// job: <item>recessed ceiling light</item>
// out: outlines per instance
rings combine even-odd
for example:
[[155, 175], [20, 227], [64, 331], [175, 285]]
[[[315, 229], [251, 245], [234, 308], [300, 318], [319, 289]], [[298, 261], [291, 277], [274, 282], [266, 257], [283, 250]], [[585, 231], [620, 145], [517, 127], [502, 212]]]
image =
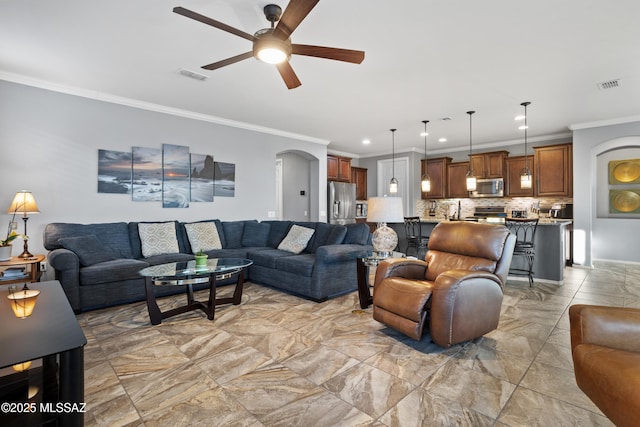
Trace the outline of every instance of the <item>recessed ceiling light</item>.
[[523, 130], [528, 129], [528, 126], [525, 126], [523, 125], [518, 127], [519, 130]]
[[426, 132], [421, 132], [420, 135], [422, 137], [430, 135]]
[[367, 145], [371, 143], [372, 142], [368, 139], [363, 139], [362, 142], [362, 144]]
[[438, 141], [442, 143], [447, 142], [447, 138], [441, 137]]
[[519, 115], [515, 116], [514, 120], [519, 121], [524, 120], [525, 118], [525, 116], [523, 115]]

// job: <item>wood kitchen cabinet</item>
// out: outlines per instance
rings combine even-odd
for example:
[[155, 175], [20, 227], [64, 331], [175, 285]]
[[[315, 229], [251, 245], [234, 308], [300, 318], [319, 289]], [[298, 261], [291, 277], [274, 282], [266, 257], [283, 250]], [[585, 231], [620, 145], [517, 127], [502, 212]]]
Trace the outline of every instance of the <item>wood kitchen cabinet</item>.
[[358, 167], [351, 167], [351, 182], [356, 184], [356, 200], [367, 200], [367, 169]]
[[327, 155], [327, 179], [332, 181], [351, 182], [351, 158], [341, 156]]
[[426, 161], [421, 159], [421, 176], [424, 175], [426, 169], [431, 181], [431, 190], [428, 192], [421, 192], [421, 199], [442, 199], [447, 197], [447, 167], [451, 162], [451, 157], [442, 157], [440, 158], [428, 158]]
[[554, 196], [572, 197], [573, 184], [572, 181], [572, 144], [561, 144], [541, 147], [534, 147], [534, 172], [535, 192], [536, 196]]
[[[529, 189], [522, 189], [520, 186], [520, 174], [526, 163], [525, 160], [525, 156], [516, 156], [512, 157], [507, 157], [505, 161], [505, 197], [533, 197], [535, 184]], [[527, 158], [528, 167], [533, 175], [534, 173], [534, 156], [530, 154]]]
[[472, 169], [476, 177], [480, 179], [485, 178], [499, 178], [503, 177], [505, 161], [508, 155], [508, 151], [498, 151], [492, 152], [475, 154], [471, 156]]
[[466, 175], [469, 169], [469, 162], [461, 162], [457, 163], [450, 163], [447, 167], [447, 198], [464, 198], [469, 197], [469, 193], [466, 188]]

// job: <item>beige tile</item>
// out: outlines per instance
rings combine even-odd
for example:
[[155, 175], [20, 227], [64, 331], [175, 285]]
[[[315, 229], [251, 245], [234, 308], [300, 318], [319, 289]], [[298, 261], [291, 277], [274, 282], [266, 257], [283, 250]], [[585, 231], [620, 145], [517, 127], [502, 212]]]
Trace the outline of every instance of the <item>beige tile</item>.
[[372, 417], [376, 418], [380, 416], [408, 394], [415, 386], [374, 367], [364, 364], [359, 364], [339, 375], [332, 378], [324, 384], [325, 388], [356, 408]]
[[421, 387], [426, 391], [455, 402], [469, 409], [480, 413], [490, 418], [495, 419], [517, 386], [484, 373], [458, 366], [453, 360], [443, 366], [433, 375], [425, 381]]
[[[329, 425], [334, 426], [478, 426], [493, 425], [501, 427], [558, 425], [607, 426], [612, 425], [575, 384], [571, 363], [568, 306], [584, 302], [640, 307], [640, 267], [600, 262], [595, 269], [566, 268], [564, 286], [537, 282], [531, 289], [526, 282], [510, 281], [506, 287], [499, 329], [472, 341], [444, 349], [432, 343], [427, 331], [419, 342], [373, 320], [370, 309], [360, 310], [356, 292], [320, 304], [253, 283], [246, 283], [241, 306], [218, 306], [215, 321], [209, 321], [203, 313], [193, 312], [163, 320], [161, 325], [151, 326], [144, 302], [84, 313], [77, 316], [88, 340], [85, 350], [85, 426], [233, 425], [246, 426]], [[162, 309], [184, 305], [184, 294], [159, 299]], [[198, 292], [195, 298], [206, 299], [206, 292]], [[222, 287], [221, 292], [231, 292], [233, 287]]]
[[228, 395], [243, 402], [243, 406], [251, 413], [257, 416], [264, 415], [302, 398], [312, 391], [322, 390], [310, 381], [282, 365], [277, 363], [273, 363], [259, 368], [236, 378], [224, 384], [223, 387]]
[[512, 426], [537, 426], [541, 427], [554, 426], [578, 426], [582, 427], [609, 426], [614, 426], [606, 417], [585, 409], [525, 388], [520, 387], [516, 390], [500, 416], [499, 425]]

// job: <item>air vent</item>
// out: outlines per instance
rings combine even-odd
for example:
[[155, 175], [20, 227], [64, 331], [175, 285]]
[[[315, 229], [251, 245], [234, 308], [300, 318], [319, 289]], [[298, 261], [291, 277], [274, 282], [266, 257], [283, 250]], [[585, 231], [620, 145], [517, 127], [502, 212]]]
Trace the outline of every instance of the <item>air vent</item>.
[[205, 79], [209, 78], [205, 75], [185, 69], [179, 69], [179, 74], [183, 75], [190, 78], [201, 81], [207, 80]]
[[602, 90], [611, 89], [619, 87], [621, 85], [620, 80], [621, 79], [615, 79], [611, 80], [598, 83], [598, 88]]

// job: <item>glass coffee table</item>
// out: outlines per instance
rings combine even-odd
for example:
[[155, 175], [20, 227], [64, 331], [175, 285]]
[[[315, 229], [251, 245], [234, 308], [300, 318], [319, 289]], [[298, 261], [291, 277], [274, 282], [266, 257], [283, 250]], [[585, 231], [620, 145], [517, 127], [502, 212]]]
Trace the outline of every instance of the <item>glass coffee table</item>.
[[[244, 270], [253, 263], [251, 260], [242, 258], [212, 258], [207, 260], [207, 264], [202, 266], [196, 266], [195, 260], [184, 262], [178, 262], [156, 265], [142, 269], [139, 274], [145, 277], [145, 288], [147, 307], [152, 325], [160, 324], [163, 319], [179, 314], [199, 309], [205, 312], [209, 320], [214, 320], [216, 305], [229, 304], [237, 305], [241, 303], [244, 279]], [[162, 312], [157, 303], [154, 291], [154, 286], [185, 286], [187, 293], [187, 305]], [[237, 275], [236, 286], [232, 297], [224, 298], [216, 298], [216, 281], [227, 279]], [[206, 303], [194, 300], [192, 285], [202, 283], [209, 283], [209, 298]]]

